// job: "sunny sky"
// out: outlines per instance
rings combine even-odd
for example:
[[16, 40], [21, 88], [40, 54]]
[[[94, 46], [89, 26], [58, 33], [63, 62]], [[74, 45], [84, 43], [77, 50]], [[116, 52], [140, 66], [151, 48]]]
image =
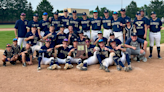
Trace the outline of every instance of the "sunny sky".
[[[61, 10], [63, 10], [65, 8], [79, 8], [93, 10], [95, 9], [98, 4], [99, 8], [104, 7], [108, 7], [106, 8], [114, 11], [116, 11], [120, 10], [121, 6], [121, 1], [123, 2], [123, 8], [124, 8], [128, 5], [129, 5], [132, 0], [52, 0], [48, 0], [54, 8], [54, 11], [58, 9]], [[144, 4], [148, 4], [146, 5], [150, 4], [150, 1], [152, 0], [133, 0], [133, 1], [137, 2], [137, 6], [140, 7], [144, 5]], [[33, 7], [33, 10], [35, 10], [37, 6], [41, 1], [42, 0], [28, 0], [28, 2], [31, 2]]]

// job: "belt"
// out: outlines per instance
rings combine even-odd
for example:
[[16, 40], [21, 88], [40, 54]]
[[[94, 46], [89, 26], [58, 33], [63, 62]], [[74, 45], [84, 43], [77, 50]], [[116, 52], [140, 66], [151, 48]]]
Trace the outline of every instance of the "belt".
[[90, 31], [88, 30], [82, 30], [85, 32]]
[[103, 28], [107, 30], [112, 29], [110, 28]]
[[159, 31], [155, 32], [151, 31], [149, 32], [157, 33], [161, 31]]
[[96, 31], [100, 31], [102, 29], [98, 30], [93, 30]]

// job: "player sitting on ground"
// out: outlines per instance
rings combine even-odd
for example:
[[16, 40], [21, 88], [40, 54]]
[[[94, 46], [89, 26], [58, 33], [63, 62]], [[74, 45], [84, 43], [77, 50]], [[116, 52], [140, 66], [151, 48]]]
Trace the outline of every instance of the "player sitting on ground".
[[107, 42], [107, 38], [103, 37], [102, 32], [103, 31], [99, 31], [98, 34], [98, 38], [95, 39], [94, 45], [97, 45], [99, 40], [102, 39], [103, 39], [103, 40], [106, 46]]
[[[143, 56], [147, 53], [145, 52], [147, 45], [147, 41], [144, 40], [140, 38], [138, 38], [136, 33], [132, 33], [131, 35], [131, 39], [130, 37], [126, 42], [125, 45], [126, 49], [127, 47], [126, 52], [128, 52], [130, 58], [130, 55], [138, 55], [138, 59], [139, 57], [140, 59], [139, 61], [139, 59], [136, 61], [140, 62], [141, 59], [142, 60], [144, 61], [142, 62], [146, 62], [147, 60], [147, 58]], [[144, 44], [143, 49], [140, 48], [140, 44]]]
[[23, 67], [26, 67], [26, 63], [30, 65], [32, 65], [33, 64], [32, 59], [32, 53], [33, 55], [31, 45], [32, 45], [30, 41], [27, 41], [26, 46], [27, 47], [23, 47], [21, 51], [21, 56], [20, 56], [22, 59]]
[[17, 39], [15, 37], [13, 40], [12, 48], [14, 52], [15, 60], [19, 60], [20, 62], [21, 59], [20, 54], [21, 50], [19, 45], [17, 45]]
[[11, 45], [9, 44], [6, 45], [6, 50], [4, 51], [2, 59], [3, 64], [4, 68], [6, 66], [6, 62], [10, 62], [13, 66], [14, 65], [16, 64], [16, 60], [14, 54], [14, 52]]

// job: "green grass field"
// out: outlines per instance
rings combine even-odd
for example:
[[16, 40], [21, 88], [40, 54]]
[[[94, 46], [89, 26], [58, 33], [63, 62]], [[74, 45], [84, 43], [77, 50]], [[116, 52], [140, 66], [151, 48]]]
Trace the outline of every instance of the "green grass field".
[[14, 24], [11, 24], [7, 25], [0, 25], [0, 28], [14, 28], [15, 25]]

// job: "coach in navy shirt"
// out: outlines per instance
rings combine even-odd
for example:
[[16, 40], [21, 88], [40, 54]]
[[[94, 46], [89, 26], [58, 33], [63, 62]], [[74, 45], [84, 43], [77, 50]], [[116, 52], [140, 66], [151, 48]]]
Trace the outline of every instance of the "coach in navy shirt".
[[21, 48], [22, 41], [23, 43], [23, 47], [27, 46], [26, 45], [26, 41], [24, 41], [25, 36], [27, 32], [27, 29], [26, 29], [28, 22], [26, 19], [25, 21], [26, 15], [25, 13], [21, 13], [20, 18], [20, 19], [16, 21], [15, 26], [15, 35], [18, 40], [18, 44]]
[[27, 27], [27, 32], [29, 32], [31, 30], [32, 26], [36, 26], [38, 30], [39, 28], [40, 30], [38, 19], [38, 14], [37, 13], [33, 15], [33, 20], [29, 21], [27, 26], [26, 29]]

